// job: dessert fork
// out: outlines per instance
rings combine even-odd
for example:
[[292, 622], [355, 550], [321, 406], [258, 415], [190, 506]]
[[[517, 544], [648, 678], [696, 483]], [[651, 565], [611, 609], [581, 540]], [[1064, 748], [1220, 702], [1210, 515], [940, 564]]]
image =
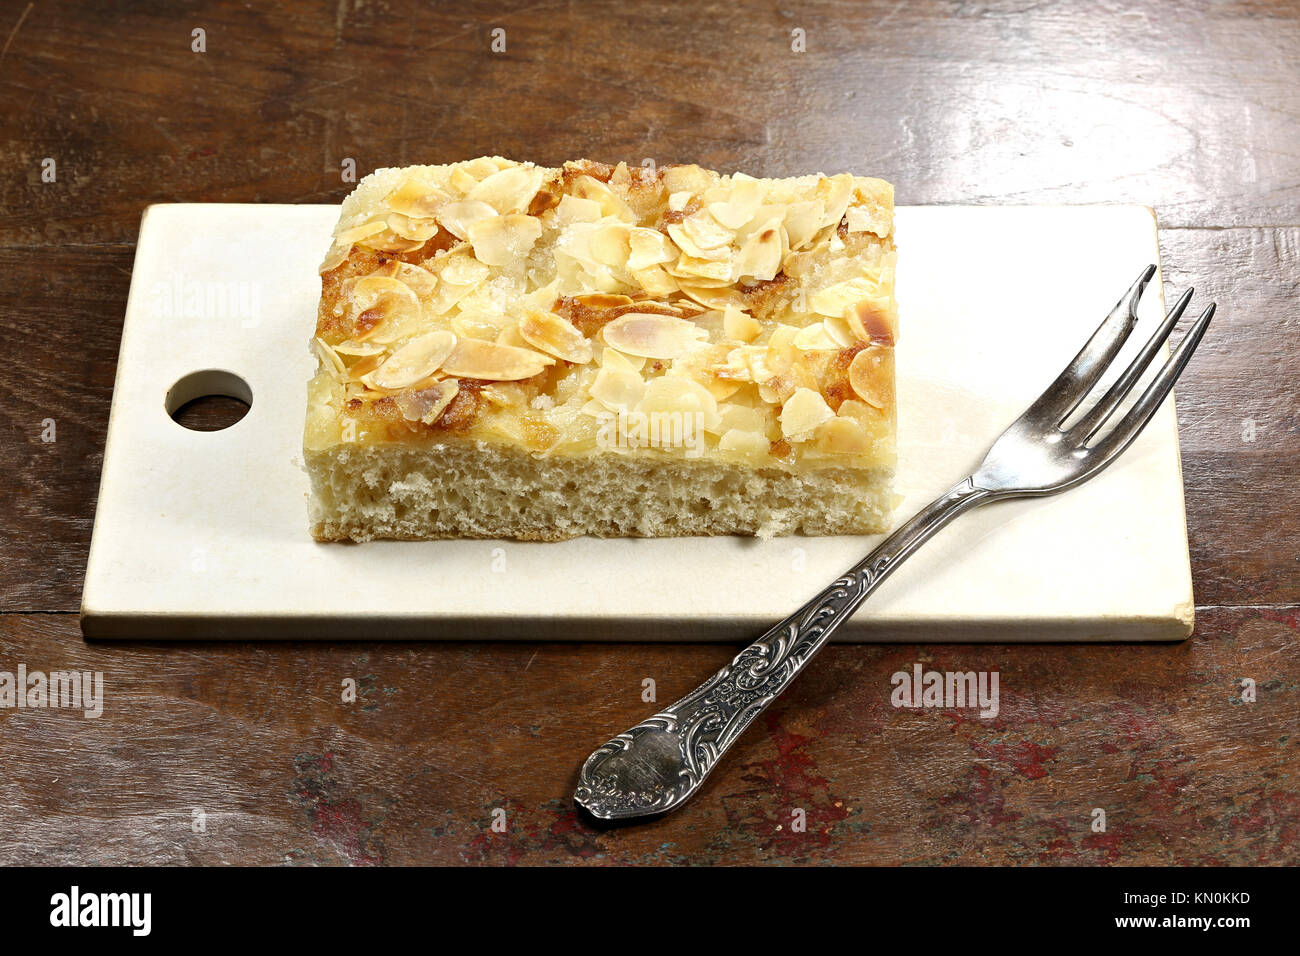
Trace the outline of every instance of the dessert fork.
[[689, 799], [737, 738], [795, 679], [838, 627], [906, 558], [955, 517], [980, 505], [1011, 498], [1051, 495], [1091, 479], [1123, 453], [1147, 425], [1190, 360], [1216, 309], [1211, 302], [1131, 407], [1117, 414], [1189, 305], [1193, 290], [1185, 291], [1148, 342], [1104, 394], [1073, 421], [1068, 421], [1082, 406], [1112, 364], [1136, 324], [1136, 306], [1157, 268], [1148, 266], [1068, 366], [1033, 404], [994, 442], [979, 468], [923, 509], [859, 563], [744, 650], [695, 691], [603, 745], [584, 762], [575, 794], [576, 802], [599, 819], [614, 820], [656, 815], [672, 810]]

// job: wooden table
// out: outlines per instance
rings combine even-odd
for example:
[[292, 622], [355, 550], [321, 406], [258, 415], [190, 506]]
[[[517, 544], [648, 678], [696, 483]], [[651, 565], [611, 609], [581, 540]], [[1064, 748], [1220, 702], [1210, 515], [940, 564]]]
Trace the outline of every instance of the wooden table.
[[[0, 710], [0, 861], [7, 863], [1036, 863], [1300, 863], [1300, 529], [1295, 485], [1300, 468], [1300, 5], [1284, 0], [1163, 2], [647, 3], [302, 2], [290, 6], [216, 2], [180, 13], [168, 5], [6, 1], [0, 8], [0, 273], [7, 283], [0, 312], [0, 458], [8, 471], [0, 496], [0, 668], [102, 670], [108, 687], [101, 719], [63, 710]], [[1159, 213], [1166, 283], [1218, 299], [1220, 316], [1177, 393], [1198, 614], [1195, 637], [1177, 646], [834, 646], [736, 748], [697, 800], [681, 813], [635, 829], [597, 830], [576, 815], [570, 799], [578, 764], [597, 743], [646, 714], [641, 681], [654, 678], [661, 704], [682, 694], [732, 655], [731, 647], [504, 644], [84, 644], [76, 619], [139, 216], [148, 202], [338, 202], [349, 190], [339, 171], [497, 153], [553, 164], [579, 153], [603, 160], [686, 160], [763, 175], [849, 170], [891, 178], [905, 204], [1144, 202]], [[1003, 710], [990, 721], [966, 711], [892, 709], [889, 676], [918, 662], [942, 670], [998, 670]], [[989, 252], [991, 282], [1015, 272]], [[346, 678], [358, 684], [356, 703], [341, 700]]]

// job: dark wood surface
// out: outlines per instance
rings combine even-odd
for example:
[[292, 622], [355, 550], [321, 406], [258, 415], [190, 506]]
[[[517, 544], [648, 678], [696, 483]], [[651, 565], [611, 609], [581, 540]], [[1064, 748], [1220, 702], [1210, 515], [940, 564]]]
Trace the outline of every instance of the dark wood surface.
[[[5, 2], [0, 5], [0, 273], [6, 281], [0, 324], [6, 359], [0, 378], [0, 668], [102, 670], [108, 687], [101, 719], [61, 710], [0, 710], [0, 862], [401, 864], [416, 863], [1300, 863], [1300, 536], [1296, 484], [1300, 469], [1300, 4], [1278, 0], [1228, 2], [608, 3], [149, 3]], [[1199, 287], [1222, 311], [1177, 394], [1197, 605], [1196, 635], [1178, 646], [833, 646], [742, 741], [691, 806], [635, 829], [597, 830], [569, 802], [578, 763], [597, 743], [646, 714], [640, 682], [656, 679], [660, 704], [688, 690], [732, 654], [731, 647], [519, 644], [85, 644], [76, 619], [139, 215], [151, 201], [334, 202], [348, 192], [338, 167], [452, 161], [490, 151], [551, 164], [568, 158], [684, 160], [764, 174], [846, 169], [891, 178], [903, 204], [1141, 202], [1158, 210], [1166, 284]], [[962, 710], [904, 711], [889, 706], [890, 675], [917, 662], [941, 670], [999, 670], [1003, 710], [989, 721]], [[345, 678], [359, 682], [358, 702], [341, 702]], [[493, 28], [506, 29], [507, 52], [491, 52]], [[191, 52], [193, 29], [206, 30], [206, 53]], [[1106, 810], [1106, 832], [1091, 830], [1093, 808]], [[791, 52], [794, 29], [806, 31], [806, 53]], [[41, 181], [44, 158], [56, 160], [56, 182]], [[41, 441], [45, 419], [56, 421], [57, 442]], [[506, 833], [491, 830], [495, 809], [505, 809]], [[806, 812], [806, 833], [791, 828], [794, 809]], [[993, 282], [1016, 264], [990, 262]]]

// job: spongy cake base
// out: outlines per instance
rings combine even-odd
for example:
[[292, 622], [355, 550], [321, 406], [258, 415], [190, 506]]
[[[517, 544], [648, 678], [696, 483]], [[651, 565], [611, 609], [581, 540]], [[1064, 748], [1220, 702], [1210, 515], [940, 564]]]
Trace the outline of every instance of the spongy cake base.
[[877, 533], [887, 530], [896, 498], [890, 490], [891, 472], [826, 467], [793, 473], [777, 469], [749, 469], [703, 459], [660, 459], [652, 456], [609, 454], [591, 457], [537, 457], [513, 447], [474, 441], [416, 446], [342, 444], [307, 452], [305, 462], [313, 487], [311, 531], [320, 541], [478, 537], [555, 541], [586, 535], [601, 537], [659, 537], [731, 534], [766, 537], [796, 533], [812, 535]]

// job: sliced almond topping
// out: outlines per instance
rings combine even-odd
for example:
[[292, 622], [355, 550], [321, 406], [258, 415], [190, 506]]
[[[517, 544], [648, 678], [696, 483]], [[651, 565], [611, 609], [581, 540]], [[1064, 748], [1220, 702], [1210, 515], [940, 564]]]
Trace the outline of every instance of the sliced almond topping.
[[671, 194], [686, 192], [689, 198], [693, 194], [702, 192], [716, 181], [716, 174], [695, 164], [685, 164], [667, 167], [662, 170], [662, 182], [665, 189]]
[[460, 254], [444, 257], [440, 262], [440, 278], [445, 283], [460, 286], [473, 286], [487, 278], [490, 274], [490, 269], [471, 255]]
[[745, 239], [733, 263], [733, 274], [737, 279], [749, 277], [762, 281], [773, 279], [780, 269], [787, 242], [780, 220], [772, 218], [756, 229]]
[[479, 180], [463, 166], [457, 166], [451, 173], [449, 177], [449, 184], [455, 192], [462, 196], [471, 191], [477, 184]]
[[491, 342], [498, 340], [500, 333], [500, 320], [489, 314], [473, 310], [465, 310], [451, 318], [450, 323], [453, 331], [461, 338], [473, 338]]
[[527, 341], [521, 335], [519, 329], [519, 324], [516, 322], [508, 325], [501, 329], [496, 339], [497, 344], [526, 349], [531, 347]]
[[729, 245], [735, 237], [735, 230], [724, 226], [711, 214], [705, 211], [688, 217], [681, 223], [681, 227], [691, 239], [696, 247], [707, 250]]
[[818, 322], [801, 329], [794, 337], [793, 343], [799, 350], [833, 350], [844, 347], [831, 336], [824, 323]]
[[602, 367], [618, 371], [626, 371], [639, 373], [645, 365], [646, 359], [642, 357], [630, 357], [609, 346], [604, 346], [601, 351], [600, 363]]
[[843, 317], [826, 317], [822, 323], [829, 338], [842, 348], [852, 346], [858, 339], [855, 332], [851, 328], [849, 322]]
[[372, 372], [382, 364], [385, 353], [381, 352], [362, 357], [349, 368], [348, 373], [349, 378], [355, 382], [361, 382], [368, 374]]
[[875, 231], [876, 223], [870, 211], [863, 206], [851, 205], [846, 209], [845, 217], [847, 221], [847, 232], [856, 233]]
[[683, 283], [704, 284], [699, 280], [708, 280], [718, 286], [730, 284], [732, 272], [730, 259], [713, 260], [699, 259], [684, 253], [677, 262], [666, 267], [669, 273], [683, 280]]
[[594, 354], [592, 343], [571, 323], [562, 317], [550, 312], [529, 311], [519, 323], [519, 332], [522, 338], [535, 348], [568, 362], [584, 364], [592, 361]]
[[632, 305], [634, 300], [627, 295], [608, 293], [590, 293], [573, 297], [574, 302], [586, 308], [595, 309], [606, 309], [617, 308]]
[[746, 178], [737, 180], [734, 176], [728, 200], [710, 203], [708, 210], [723, 227], [735, 231], [746, 225], [754, 216], [762, 201], [762, 187], [757, 180]]
[[858, 352], [854, 357], [849, 367], [849, 381], [853, 390], [863, 401], [877, 409], [884, 409], [888, 407], [892, 383], [881, 366], [892, 353], [885, 347], [870, 345]]
[[599, 204], [603, 215], [616, 217], [628, 222], [635, 222], [637, 217], [624, 201], [620, 198], [604, 183], [588, 175], [582, 175], [575, 178], [570, 188], [573, 195], [580, 199], [592, 200]]
[[724, 333], [729, 340], [745, 342], [750, 342], [758, 336], [762, 330], [761, 324], [753, 317], [733, 304], [728, 303], [724, 309], [723, 320], [723, 327]]
[[860, 341], [869, 341], [877, 345], [894, 346], [894, 329], [887, 310], [887, 306], [872, 299], [866, 299], [845, 308], [844, 318], [848, 327]]
[[809, 299], [809, 304], [813, 311], [828, 316], [843, 316], [847, 308], [875, 294], [876, 285], [864, 277], [856, 278], [834, 284], [815, 293]]
[[313, 338], [313, 348], [324, 367], [330, 368], [339, 375], [346, 373], [346, 367], [342, 360], [332, 347], [318, 336]]
[[732, 428], [719, 438], [718, 449], [722, 452], [754, 460], [761, 460], [769, 457], [770, 443], [766, 436], [759, 432]]
[[677, 413], [687, 415], [699, 412], [703, 414], [706, 422], [717, 418], [717, 401], [705, 386], [688, 377], [679, 375], [665, 375], [651, 380], [647, 385], [645, 393], [636, 409], [643, 412]]
[[427, 218], [412, 218], [402, 214], [394, 213], [388, 216], [386, 221], [388, 229], [397, 236], [407, 240], [423, 242], [433, 237], [439, 231], [435, 220]]
[[820, 199], [793, 203], [787, 207], [784, 222], [787, 232], [789, 244], [792, 249], [799, 249], [812, 239], [821, 227], [821, 222], [825, 214], [825, 205]]
[[595, 228], [590, 237], [590, 250], [595, 259], [602, 264], [619, 268], [624, 267], [628, 261], [630, 253], [628, 234], [629, 229], [626, 223], [612, 221]]
[[530, 350], [473, 339], [463, 339], [458, 341], [450, 354], [442, 363], [442, 370], [448, 374], [460, 378], [471, 378], [492, 381], [514, 381], [532, 377], [544, 371], [547, 366], [554, 364], [555, 360], [549, 356]]
[[379, 388], [394, 391], [407, 388], [431, 376], [451, 353], [458, 339], [451, 331], [437, 330], [417, 337], [396, 351], [368, 377], [368, 382]]
[[656, 359], [673, 359], [685, 354], [695, 348], [704, 336], [703, 330], [688, 320], [658, 314], [629, 312], [604, 325], [603, 334], [606, 343], [623, 352], [640, 357]]
[[840, 174], [835, 176], [821, 179], [818, 184], [817, 193], [826, 205], [821, 221], [821, 227], [838, 225], [845, 214], [846, 209], [853, 196], [854, 181], [850, 174]]
[[440, 224], [459, 239], [466, 240], [469, 236], [468, 228], [471, 223], [498, 216], [497, 209], [484, 202], [468, 200], [448, 202], [439, 207], [437, 218]]
[[503, 215], [526, 210], [541, 186], [544, 175], [542, 167], [518, 165], [503, 169], [486, 177], [468, 192], [467, 200], [487, 203]]
[[642, 227], [634, 227], [630, 229], [628, 237], [630, 252], [627, 262], [627, 269], [637, 271], [675, 261], [677, 257], [677, 253], [667, 236], [658, 230]]
[[416, 169], [385, 199], [392, 212], [417, 219], [436, 216], [439, 207], [451, 199], [450, 195], [432, 183], [428, 175]]
[[379, 252], [396, 254], [410, 252], [417, 250], [423, 246], [425, 240], [408, 239], [388, 229], [357, 241], [357, 245]]
[[343, 243], [335, 242], [331, 246], [322, 262], [318, 268], [318, 272], [323, 275], [335, 269], [347, 259], [352, 249], [352, 243]]
[[336, 244], [352, 244], [382, 232], [386, 229], [386, 224], [381, 221], [371, 221], [337, 233], [334, 240]]
[[648, 295], [658, 297], [667, 296], [678, 290], [678, 283], [660, 266], [652, 266], [647, 268], [633, 271], [632, 277]]
[[729, 285], [721, 287], [711, 287], [684, 281], [679, 284], [681, 292], [696, 302], [708, 309], [724, 310], [729, 304], [743, 309], [747, 303], [742, 293], [734, 287]]
[[825, 422], [817, 431], [816, 442], [818, 449], [826, 453], [842, 455], [860, 455], [871, 451], [871, 441], [861, 424], [852, 418], [837, 416]]
[[511, 214], [477, 220], [467, 225], [467, 233], [477, 259], [487, 265], [500, 267], [523, 260], [541, 235], [542, 230], [540, 220], [525, 214]]
[[422, 312], [420, 300], [409, 286], [393, 278], [371, 275], [358, 280], [351, 289], [351, 315], [355, 330], [354, 337], [358, 340], [373, 340], [377, 342], [391, 342], [405, 334], [420, 320]]
[[379, 354], [387, 351], [383, 345], [373, 342], [347, 341], [333, 346], [333, 351], [341, 355], [352, 357], [362, 357]]
[[575, 223], [592, 223], [598, 221], [603, 215], [600, 204], [593, 200], [580, 198], [566, 193], [561, 199], [556, 211], [556, 220], [561, 225], [569, 225]]
[[405, 391], [396, 396], [394, 400], [403, 417], [411, 421], [419, 421], [431, 425], [435, 423], [459, 392], [458, 382], [454, 379], [443, 379], [417, 391]]
[[681, 249], [685, 257], [702, 261], [725, 262], [730, 259], [731, 250], [728, 244], [732, 237], [732, 233], [726, 233], [726, 239], [721, 242], [716, 242], [711, 245], [701, 245], [685, 224], [696, 221], [698, 217], [693, 217], [680, 223], [671, 223], [666, 227], [668, 234], [676, 245]]
[[818, 426], [834, 417], [834, 413], [819, 392], [801, 386], [786, 401], [779, 417], [783, 436], [789, 441], [798, 442], [808, 440]]
[[391, 260], [370, 275], [384, 276], [396, 279], [408, 285], [422, 300], [432, 294], [437, 283], [437, 276], [422, 266], [412, 264], [398, 260]]
[[644, 395], [646, 386], [640, 375], [634, 370], [609, 365], [600, 370], [588, 391], [592, 399], [600, 403], [608, 411], [628, 411], [636, 407]]

